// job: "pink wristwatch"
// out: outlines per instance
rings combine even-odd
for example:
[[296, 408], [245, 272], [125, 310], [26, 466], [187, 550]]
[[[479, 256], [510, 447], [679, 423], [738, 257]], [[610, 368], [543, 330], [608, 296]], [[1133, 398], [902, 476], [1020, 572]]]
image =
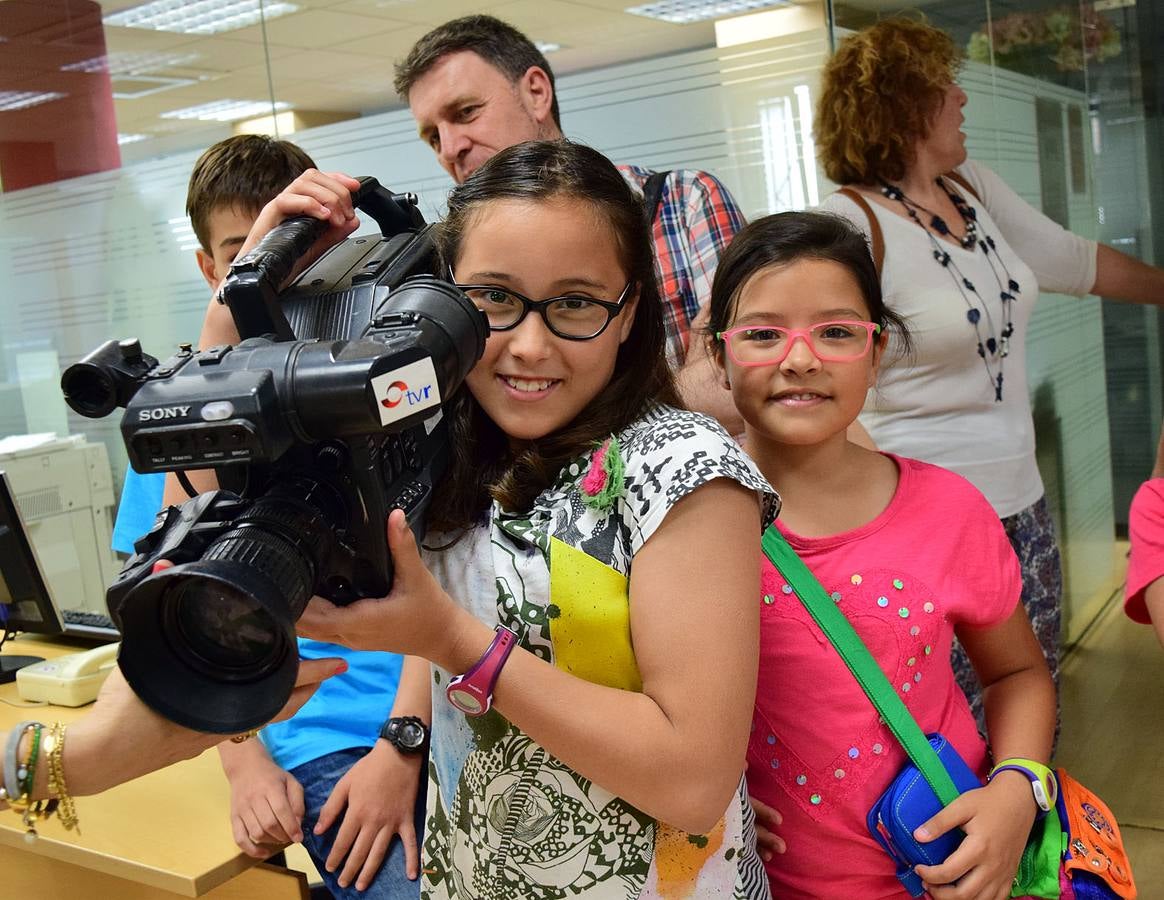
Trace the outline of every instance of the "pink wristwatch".
[[481, 716], [491, 709], [493, 690], [501, 670], [517, 641], [517, 634], [502, 625], [497, 625], [495, 638], [480, 659], [465, 674], [452, 678], [446, 689], [446, 697], [452, 705], [468, 716]]

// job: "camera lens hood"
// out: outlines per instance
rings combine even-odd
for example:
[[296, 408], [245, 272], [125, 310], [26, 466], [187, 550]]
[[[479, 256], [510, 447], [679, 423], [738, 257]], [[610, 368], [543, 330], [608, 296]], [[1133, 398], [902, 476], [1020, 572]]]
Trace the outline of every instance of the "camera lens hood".
[[145, 703], [166, 718], [194, 730], [230, 735], [261, 726], [281, 710], [293, 690], [298, 667], [294, 617], [276, 579], [240, 560], [199, 560], [166, 569], [147, 578], [127, 594], [118, 610], [123, 639], [119, 664], [128, 682]]

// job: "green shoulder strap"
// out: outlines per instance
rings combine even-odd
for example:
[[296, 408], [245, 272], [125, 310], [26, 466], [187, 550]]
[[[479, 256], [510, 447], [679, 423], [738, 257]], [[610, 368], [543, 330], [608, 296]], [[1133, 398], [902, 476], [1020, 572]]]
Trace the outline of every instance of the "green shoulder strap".
[[949, 805], [959, 794], [947, 771], [917, 723], [849, 622], [815, 577], [775, 527], [771, 524], [762, 536], [762, 548], [769, 559], [792, 588], [822, 631], [831, 642], [898, 741], [918, 768], [943, 805]]

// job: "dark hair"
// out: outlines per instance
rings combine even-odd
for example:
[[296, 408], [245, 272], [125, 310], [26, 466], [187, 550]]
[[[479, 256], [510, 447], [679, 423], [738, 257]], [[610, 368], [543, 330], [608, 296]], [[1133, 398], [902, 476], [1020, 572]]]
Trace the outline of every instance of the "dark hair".
[[[736, 235], [719, 261], [713, 282], [708, 330], [712, 336], [727, 329], [734, 314], [740, 291], [752, 276], [765, 269], [787, 265], [802, 259], [816, 259], [834, 262], [845, 267], [853, 276], [869, 309], [870, 319], [882, 327], [883, 332], [895, 332], [902, 351], [908, 353], [912, 345], [904, 319], [885, 305], [879, 279], [865, 236], [843, 217], [823, 212], [795, 211], [776, 214], [753, 221]], [[715, 338], [716, 353], [723, 353], [723, 342]]]
[[209, 217], [221, 208], [236, 208], [243, 212], [255, 214], [298, 176], [315, 165], [310, 156], [295, 144], [262, 135], [247, 134], [234, 136], [214, 144], [203, 153], [195, 164], [189, 182], [186, 207], [194, 231], [203, 249], [210, 254]]
[[600, 440], [625, 428], [656, 404], [681, 405], [666, 358], [663, 308], [656, 288], [652, 242], [644, 225], [642, 201], [610, 161], [592, 148], [562, 140], [527, 142], [502, 150], [450, 193], [447, 216], [437, 231], [437, 244], [443, 272], [457, 261], [465, 237], [476, 225], [477, 214], [492, 202], [509, 199], [547, 201], [566, 199], [590, 205], [613, 238], [626, 275], [638, 288], [635, 319], [627, 339], [620, 345], [610, 383], [569, 423], [552, 433], [513, 449], [507, 436], [484, 412], [467, 389], [460, 390], [447, 405], [453, 448], [451, 464], [439, 487], [430, 516], [430, 524], [441, 531], [465, 527], [476, 521], [494, 498], [508, 511], [526, 511], [567, 463], [590, 450]]
[[516, 84], [530, 68], [536, 66], [543, 70], [549, 79], [552, 95], [551, 115], [556, 126], [561, 127], [559, 108], [553, 72], [543, 53], [521, 32], [507, 23], [489, 15], [471, 15], [446, 22], [426, 34], [415, 43], [405, 58], [394, 66], [394, 89], [406, 103], [412, 86], [441, 59], [450, 54], [463, 51], [473, 52], [509, 78], [511, 84]]
[[875, 184], [879, 179], [898, 183], [912, 163], [916, 142], [927, 135], [949, 85], [954, 81], [962, 62], [962, 51], [944, 31], [927, 23], [899, 16], [883, 20], [844, 39], [823, 68], [814, 131], [819, 158], [829, 179], [838, 184]]

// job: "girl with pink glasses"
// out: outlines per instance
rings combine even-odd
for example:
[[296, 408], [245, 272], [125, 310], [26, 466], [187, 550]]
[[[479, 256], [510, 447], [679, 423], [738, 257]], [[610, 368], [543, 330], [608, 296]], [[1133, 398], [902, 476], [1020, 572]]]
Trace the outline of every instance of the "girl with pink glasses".
[[[720, 262], [711, 295], [710, 326], [722, 374], [746, 423], [744, 446], [785, 501], [777, 526], [854, 627], [925, 733], [941, 732], [983, 779], [991, 768], [986, 746], [950, 666], [950, 646], [955, 635], [962, 641], [983, 684], [993, 760], [1019, 758], [1045, 764], [1051, 751], [1055, 712], [1054, 689], [1020, 599], [1021, 582], [1018, 562], [994, 511], [979, 492], [958, 475], [919, 461], [864, 449], [846, 436], [875, 383], [891, 329], [908, 345], [903, 322], [883, 304], [878, 278], [864, 238], [842, 219], [819, 213], [785, 213], [755, 221], [737, 236]], [[908, 760], [833, 647], [775, 568], [765, 558], [760, 598], [761, 656], [758, 690], [748, 754], [748, 783], [762, 828], [761, 847], [774, 895], [783, 898], [894, 898], [907, 896], [893, 862], [866, 829], [866, 814]], [[968, 837], [943, 864], [916, 868], [934, 900], [1006, 897], [1038, 805], [1023, 773], [1006, 769], [984, 787], [964, 794], [914, 834], [922, 842], [957, 827]]]

